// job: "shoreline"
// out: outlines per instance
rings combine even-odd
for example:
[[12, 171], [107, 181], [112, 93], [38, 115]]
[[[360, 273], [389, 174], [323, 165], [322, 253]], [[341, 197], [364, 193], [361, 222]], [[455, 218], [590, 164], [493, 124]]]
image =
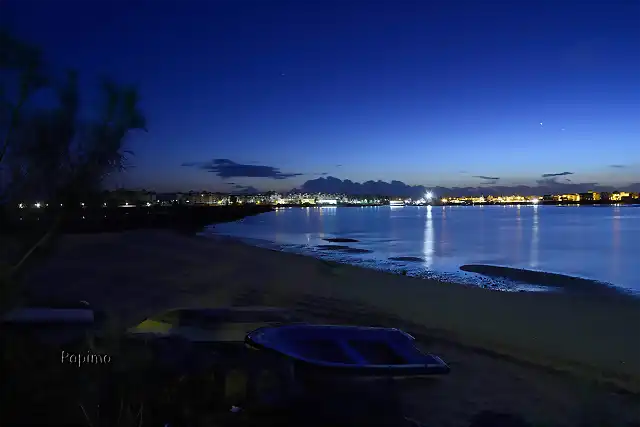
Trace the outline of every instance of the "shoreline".
[[576, 426], [616, 425], [630, 427], [640, 423], [640, 345], [637, 341], [639, 322], [629, 324], [629, 317], [640, 313], [638, 300], [586, 298], [556, 294], [497, 292], [485, 289], [399, 275], [249, 245], [230, 239], [220, 240], [168, 231], [141, 230], [118, 233], [64, 235], [52, 256], [25, 278], [24, 287], [31, 299], [50, 302], [86, 300], [123, 328], [135, 325], [150, 316], [176, 307], [277, 306], [291, 311], [295, 318], [310, 322], [398, 327], [414, 335], [420, 347], [443, 358], [453, 369], [445, 378], [407, 383], [400, 396], [406, 415], [427, 425], [469, 426], [469, 420], [482, 409], [520, 414], [533, 425]]
[[[467, 341], [459, 339], [464, 335], [445, 329], [433, 329], [419, 322], [415, 323], [400, 315], [400, 320], [406, 322], [408, 327], [413, 329], [413, 333], [419, 334], [465, 348], [513, 360], [539, 368], [554, 371], [581, 375], [585, 374], [591, 378], [622, 389], [640, 396], [640, 345], [636, 345], [635, 352], [639, 357], [635, 358], [637, 366], [633, 368], [634, 376], [630, 389], [623, 376], [610, 371], [601, 376], [594, 367], [581, 363], [575, 364], [559, 358], [551, 358], [545, 361], [541, 358], [533, 357], [526, 351], [517, 351], [509, 346], [498, 345], [493, 349], [473, 339]], [[374, 269], [365, 266], [333, 261], [327, 261], [304, 253], [284, 251], [276, 247], [258, 247], [237, 238], [229, 236], [221, 236], [225, 242], [249, 248], [267, 251], [293, 257], [312, 260], [322, 264], [321, 268], [326, 269], [329, 275], [337, 275], [341, 268], [353, 269], [407, 279], [413, 279], [415, 285], [422, 281], [429, 282], [429, 285], [448, 286], [481, 291], [478, 295], [491, 294], [542, 294], [538, 292], [508, 292], [451, 281], [447, 281], [430, 278], [406, 276], [391, 271]], [[526, 276], [531, 275], [535, 277], [542, 276], [555, 280], [566, 278], [582, 283], [583, 281], [600, 288], [604, 286], [607, 291], [605, 297], [614, 297], [612, 301], [620, 301], [624, 304], [634, 306], [639, 310], [635, 313], [631, 312], [631, 320], [640, 320], [640, 299], [617, 288], [607, 288], [605, 283], [593, 280], [559, 274], [485, 265], [477, 265], [481, 271], [500, 271], [517, 270]], [[580, 297], [584, 298], [583, 303], [603, 303], [602, 294], [580, 293]], [[544, 291], [544, 296], [560, 296], [564, 298], [576, 295], [572, 293], [561, 294]], [[390, 316], [398, 320], [398, 312], [382, 310], [382, 315]], [[634, 326], [640, 334], [640, 323], [629, 323], [630, 328]], [[202, 235], [193, 236], [207, 241], [212, 238]], [[571, 303], [569, 298], [561, 302]], [[363, 302], [359, 297], [352, 300]], [[550, 301], [547, 297], [540, 300]]]
[[595, 296], [627, 297], [640, 298], [640, 292], [595, 279], [555, 272], [489, 264], [462, 264], [451, 270], [435, 271], [418, 265], [425, 260], [421, 257], [409, 256], [400, 256], [376, 259], [368, 259], [340, 257], [344, 255], [373, 254], [373, 250], [350, 247], [349, 243], [359, 243], [360, 240], [338, 237], [320, 239], [330, 244], [305, 245], [278, 243], [268, 240], [221, 234], [217, 234], [213, 225], [197, 236], [224, 241], [233, 241], [251, 246], [307, 256], [320, 260], [365, 268], [383, 272], [445, 282], [461, 286], [472, 286], [490, 290], [506, 292], [537, 292], [577, 294]]
[[385, 313], [420, 330], [423, 335], [472, 348], [481, 349], [543, 367], [571, 373], [635, 393], [640, 393], [640, 301], [635, 298], [607, 298], [578, 295], [526, 292], [502, 292], [383, 272], [357, 266], [325, 261], [304, 255], [260, 248], [227, 239], [223, 243], [200, 236], [187, 236], [165, 231], [136, 231], [110, 234], [64, 236], [56, 255], [26, 279], [31, 296], [86, 300], [110, 310], [131, 325], [161, 310], [178, 306], [233, 305], [233, 296], [247, 289], [258, 289], [266, 305], [290, 305], [294, 301], [310, 298], [318, 301], [335, 300], [348, 305], [363, 304], [371, 311]]
[[[632, 333], [624, 340], [609, 334], [634, 329], [640, 334], [640, 299], [614, 289], [606, 294], [585, 294], [538, 292], [506, 292], [453, 282], [399, 275], [393, 272], [376, 270], [358, 265], [323, 260], [312, 256], [293, 252], [285, 252], [275, 248], [260, 248], [230, 237], [228, 242], [248, 248], [268, 251], [289, 257], [318, 262], [327, 275], [384, 275], [389, 283], [397, 277], [407, 281], [405, 290], [413, 298], [419, 295], [437, 296], [451, 304], [455, 297], [465, 297], [457, 303], [466, 310], [465, 317], [481, 318], [484, 313], [495, 317], [484, 325], [472, 321], [464, 323], [464, 329], [458, 320], [437, 321], [435, 313], [445, 313], [441, 307], [433, 304], [435, 298], [426, 298], [421, 301], [429, 301], [429, 310], [425, 307], [418, 311], [410, 305], [402, 306], [406, 299], [397, 300], [391, 287], [378, 289], [380, 296], [365, 292], [365, 287], [359, 287], [365, 297], [358, 295], [356, 289], [333, 288], [327, 291], [338, 300], [369, 304], [388, 315], [398, 316], [412, 328], [422, 329], [423, 335], [467, 348], [509, 358], [541, 368], [584, 376], [640, 395], [640, 342], [632, 342], [638, 334]], [[589, 326], [586, 339], [574, 348], [564, 339]], [[614, 353], [620, 350], [628, 354], [620, 360], [602, 349], [607, 348]], [[509, 338], [505, 339], [503, 325], [510, 323]], [[598, 282], [567, 276], [573, 279], [585, 280], [600, 286]], [[539, 273], [557, 278], [556, 273]], [[543, 336], [551, 331], [557, 336]], [[426, 317], [423, 311], [430, 311]], [[541, 344], [548, 350], [540, 349]], [[569, 310], [575, 311], [573, 317]]]

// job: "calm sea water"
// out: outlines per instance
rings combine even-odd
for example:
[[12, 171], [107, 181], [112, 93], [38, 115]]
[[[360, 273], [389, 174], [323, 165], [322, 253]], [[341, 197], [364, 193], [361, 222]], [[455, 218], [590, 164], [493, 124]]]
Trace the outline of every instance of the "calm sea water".
[[[304, 253], [372, 267], [393, 270], [403, 269], [413, 274], [465, 275], [459, 272], [460, 265], [474, 263], [497, 265], [568, 274], [603, 281], [636, 292], [640, 292], [640, 206], [521, 206], [391, 207], [353, 207], [281, 208], [274, 212], [247, 218], [239, 222], [216, 225], [213, 233], [244, 239], [259, 245], [275, 245], [284, 250]], [[357, 243], [338, 243], [353, 248], [371, 250], [369, 254], [347, 254], [319, 249], [319, 245], [330, 244], [322, 239], [337, 237], [357, 239]], [[417, 257], [420, 261], [391, 261], [391, 257]]]

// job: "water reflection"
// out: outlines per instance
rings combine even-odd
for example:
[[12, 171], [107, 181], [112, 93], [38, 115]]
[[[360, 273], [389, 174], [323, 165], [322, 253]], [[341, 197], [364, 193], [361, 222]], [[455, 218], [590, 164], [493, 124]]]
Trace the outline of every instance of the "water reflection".
[[520, 251], [522, 243], [522, 233], [523, 229], [522, 224], [521, 205], [516, 205], [516, 243], [515, 248], [517, 255], [518, 259], [520, 259], [521, 255]]
[[335, 216], [336, 215], [337, 207], [335, 206], [324, 206], [320, 207], [320, 214], [323, 215]]
[[427, 206], [427, 210], [425, 227], [424, 236], [424, 245], [423, 250], [425, 262], [425, 266], [429, 268], [433, 265], [434, 248], [435, 244], [434, 237], [433, 221], [432, 206]]
[[613, 209], [612, 228], [612, 249], [611, 253], [612, 257], [612, 267], [614, 275], [617, 275], [620, 267], [620, 261], [621, 257], [620, 253], [621, 237], [621, 225], [620, 206], [616, 205]]
[[[498, 263], [518, 268], [528, 268], [582, 276], [610, 282], [639, 291], [640, 264], [636, 262], [640, 247], [640, 207], [572, 208], [540, 205], [536, 206], [520, 206], [519, 214], [516, 206], [479, 208], [466, 206], [403, 208], [378, 207], [323, 209], [321, 222], [319, 208], [284, 208], [273, 215], [250, 217], [242, 223], [229, 223], [216, 225], [214, 233], [254, 239], [273, 240], [280, 244], [302, 245], [300, 251], [317, 255], [316, 245], [323, 244], [323, 233], [328, 237], [353, 237], [362, 242], [352, 247], [365, 247], [374, 251], [364, 256], [349, 255], [349, 259], [376, 263], [377, 268], [389, 265], [389, 256], [417, 256], [424, 262], [407, 263], [405, 267], [459, 275], [459, 265], [470, 263]], [[516, 242], [521, 238], [521, 247]]]
[[539, 205], [533, 205], [533, 214], [532, 231], [532, 235], [530, 249], [530, 257], [529, 266], [533, 268], [537, 268], [539, 261]]

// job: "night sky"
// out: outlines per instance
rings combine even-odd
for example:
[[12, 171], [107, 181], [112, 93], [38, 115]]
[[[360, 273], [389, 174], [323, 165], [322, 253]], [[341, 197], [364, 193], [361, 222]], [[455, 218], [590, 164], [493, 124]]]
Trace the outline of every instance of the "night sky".
[[640, 2], [609, 0], [395, 1], [331, 0], [310, 1], [120, 0], [0, 0], [0, 23], [9, 25], [19, 37], [43, 46], [48, 59], [61, 70], [70, 66], [80, 71], [87, 91], [95, 90], [100, 77], [107, 74], [122, 82], [139, 84], [150, 132], [131, 139], [135, 168], [117, 179], [117, 184], [165, 191], [188, 190], [232, 190], [249, 185], [261, 190], [286, 190], [326, 175], [358, 182], [370, 180], [398, 180], [411, 185], [440, 186], [469, 186], [561, 184], [610, 185], [621, 187], [640, 182]]

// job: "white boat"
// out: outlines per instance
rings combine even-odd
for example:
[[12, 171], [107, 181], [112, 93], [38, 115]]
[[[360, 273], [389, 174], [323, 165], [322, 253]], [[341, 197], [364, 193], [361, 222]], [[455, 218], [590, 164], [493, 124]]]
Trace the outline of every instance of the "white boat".
[[392, 200], [389, 203], [390, 206], [404, 206], [405, 204], [405, 202], [404, 201]]

